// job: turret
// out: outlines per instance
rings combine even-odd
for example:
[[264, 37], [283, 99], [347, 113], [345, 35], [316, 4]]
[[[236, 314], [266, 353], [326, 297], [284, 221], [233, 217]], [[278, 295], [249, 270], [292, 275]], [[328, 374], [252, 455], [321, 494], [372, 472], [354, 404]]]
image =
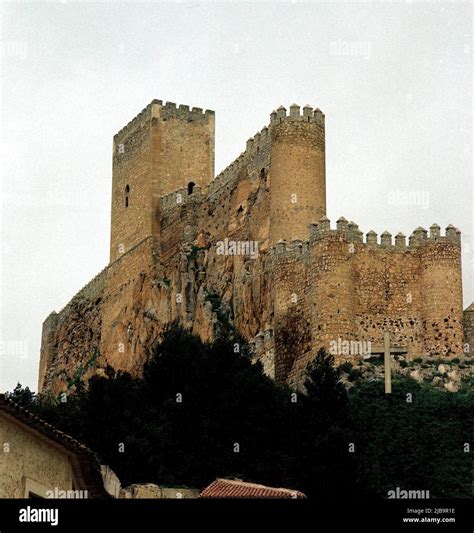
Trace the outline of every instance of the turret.
[[426, 325], [425, 334], [425, 348], [427, 353], [431, 355], [457, 355], [462, 353], [463, 332], [462, 327], [463, 314], [462, 299], [461, 249], [459, 245], [460, 240], [456, 228], [450, 224], [446, 229], [446, 238], [439, 237], [439, 227], [435, 224], [431, 228], [432, 234], [431, 239], [426, 239], [426, 230], [419, 228], [414, 231], [415, 244], [418, 248], [421, 259], [421, 278], [423, 290], [423, 317]]
[[280, 238], [290, 241], [294, 238], [304, 240], [309, 239], [309, 225], [319, 220], [326, 212], [325, 161], [325, 140], [324, 115], [319, 109], [315, 111], [307, 104], [302, 111], [296, 103], [290, 106], [289, 115], [283, 105], [271, 113], [269, 131], [271, 138], [270, 195], [270, 241], [276, 243]]

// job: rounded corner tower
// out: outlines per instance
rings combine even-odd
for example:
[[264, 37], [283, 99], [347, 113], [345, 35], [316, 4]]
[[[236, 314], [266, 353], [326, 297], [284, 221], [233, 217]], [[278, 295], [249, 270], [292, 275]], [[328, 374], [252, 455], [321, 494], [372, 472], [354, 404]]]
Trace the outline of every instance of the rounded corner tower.
[[290, 108], [290, 114], [282, 107], [271, 113], [269, 132], [271, 136], [270, 199], [270, 242], [275, 243], [282, 239], [288, 241], [295, 239], [307, 240], [309, 236], [309, 224], [318, 221], [326, 212], [325, 153], [325, 133], [324, 114], [318, 109], [314, 110], [309, 106], [305, 106], [301, 115], [299, 105], [293, 104]]

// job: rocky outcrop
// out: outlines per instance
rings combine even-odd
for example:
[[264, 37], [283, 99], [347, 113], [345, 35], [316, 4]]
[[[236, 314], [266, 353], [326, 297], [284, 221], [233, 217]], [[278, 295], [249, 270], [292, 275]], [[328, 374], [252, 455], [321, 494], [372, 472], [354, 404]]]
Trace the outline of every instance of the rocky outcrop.
[[[474, 368], [474, 360], [467, 354], [462, 358], [442, 363], [429, 359], [417, 359], [417, 361], [407, 361], [405, 357], [399, 356], [392, 359], [392, 378], [401, 375], [412, 378], [419, 383], [424, 383], [449, 392], [457, 392], [462, 388], [474, 391], [474, 384], [472, 379]], [[343, 364], [343, 380], [347, 387], [351, 388], [358, 379], [384, 381], [384, 369], [383, 358], [379, 357], [352, 365]]]

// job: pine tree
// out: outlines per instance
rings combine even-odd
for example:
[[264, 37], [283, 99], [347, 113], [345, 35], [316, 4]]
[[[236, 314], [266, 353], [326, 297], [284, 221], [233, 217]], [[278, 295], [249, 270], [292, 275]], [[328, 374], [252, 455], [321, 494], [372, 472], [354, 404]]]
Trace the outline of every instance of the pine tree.
[[343, 422], [347, 419], [348, 411], [348, 396], [346, 388], [342, 382], [339, 370], [334, 367], [334, 358], [322, 348], [317, 353], [315, 359], [308, 364], [306, 371], [306, 379], [304, 385], [306, 392], [306, 396], [304, 400], [309, 420], [314, 422], [320, 428], [328, 428], [335, 424]]
[[312, 498], [321, 503], [333, 503], [342, 494], [353, 499], [356, 493], [355, 478], [355, 462], [350, 450], [352, 435], [349, 426], [349, 411], [348, 394], [340, 378], [340, 372], [334, 365], [334, 358], [323, 349], [319, 349], [315, 359], [307, 365], [305, 385], [306, 394], [303, 398], [300, 415], [301, 461], [300, 471], [297, 477], [302, 480], [303, 490]]

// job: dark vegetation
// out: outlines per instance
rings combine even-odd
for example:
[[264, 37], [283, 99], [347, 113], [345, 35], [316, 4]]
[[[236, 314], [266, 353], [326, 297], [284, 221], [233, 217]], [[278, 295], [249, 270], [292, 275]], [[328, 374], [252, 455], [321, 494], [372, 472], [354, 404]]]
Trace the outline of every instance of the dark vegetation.
[[150, 359], [142, 379], [135, 379], [128, 374], [107, 369], [107, 377], [93, 377], [87, 385], [76, 383], [74, 393], [61, 396], [36, 395], [18, 385], [9, 397], [88, 445], [117, 473], [123, 485], [142, 482], [202, 488], [217, 477], [236, 477], [260, 483], [297, 489], [321, 502], [383, 498], [394, 488], [429, 490], [431, 497], [472, 497], [472, 454], [465, 451], [467, 442], [472, 444], [474, 421], [474, 401], [469, 391], [450, 394], [405, 378], [394, 380], [391, 398], [384, 394], [383, 383], [358, 381], [348, 394], [340, 379], [340, 369], [334, 369], [332, 357], [321, 349], [307, 369], [305, 393], [277, 384], [263, 374], [261, 364], [251, 364], [246, 343], [237, 335], [226, 335], [212, 343], [205, 343], [179, 327], [172, 326]]

